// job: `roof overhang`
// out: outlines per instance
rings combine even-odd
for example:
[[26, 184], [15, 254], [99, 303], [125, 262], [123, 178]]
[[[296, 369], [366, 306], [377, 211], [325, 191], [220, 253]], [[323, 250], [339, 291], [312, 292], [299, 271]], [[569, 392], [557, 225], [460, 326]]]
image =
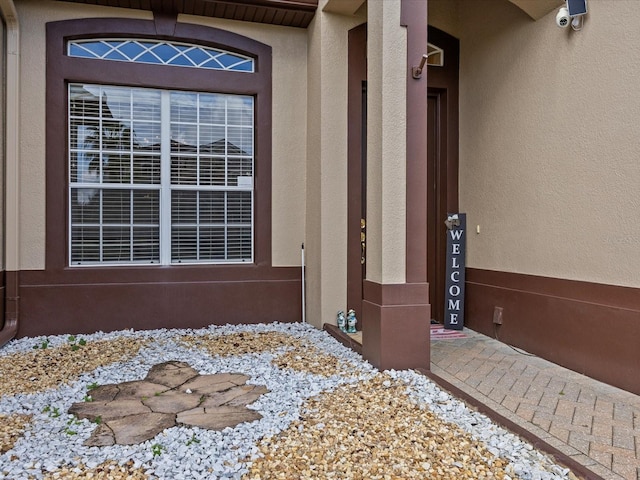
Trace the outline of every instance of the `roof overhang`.
[[533, 19], [537, 20], [543, 17], [549, 13], [565, 4], [565, 0], [508, 0], [512, 3], [517, 6]]
[[323, 11], [327, 12], [336, 13], [344, 15], [354, 15], [357, 10], [365, 3], [365, 0], [328, 0], [324, 7], [323, 6]]
[[188, 2], [181, 0], [120, 0], [116, 2], [112, 0], [56, 0], [77, 3], [108, 6], [118, 5], [118, 7], [152, 11], [156, 13], [171, 14], [188, 14], [200, 16], [221, 18], [293, 27], [306, 28], [314, 16], [318, 6], [318, 0], [192, 0]]

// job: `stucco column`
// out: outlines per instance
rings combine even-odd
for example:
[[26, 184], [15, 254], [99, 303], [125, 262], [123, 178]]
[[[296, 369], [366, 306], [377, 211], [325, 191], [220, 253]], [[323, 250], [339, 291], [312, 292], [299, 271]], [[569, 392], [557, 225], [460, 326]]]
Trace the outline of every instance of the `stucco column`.
[[430, 311], [426, 278], [426, 131], [427, 106], [426, 70], [422, 79], [413, 79], [411, 73], [412, 61], [417, 63], [426, 51], [427, 2], [412, 0], [388, 0], [368, 3], [367, 144], [367, 237], [368, 241], [367, 276], [364, 287], [363, 322], [363, 356], [381, 369], [429, 368], [429, 329]]

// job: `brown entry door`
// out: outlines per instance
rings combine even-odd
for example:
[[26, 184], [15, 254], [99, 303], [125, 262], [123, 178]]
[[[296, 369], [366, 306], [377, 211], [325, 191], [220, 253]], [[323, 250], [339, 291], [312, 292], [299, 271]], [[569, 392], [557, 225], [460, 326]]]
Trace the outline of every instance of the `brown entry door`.
[[444, 222], [446, 215], [446, 152], [443, 148], [443, 136], [446, 130], [442, 124], [443, 120], [442, 109], [444, 100], [442, 92], [430, 89], [428, 97], [428, 128], [427, 137], [428, 145], [427, 152], [428, 156], [427, 201], [427, 249], [428, 255], [427, 270], [432, 319], [440, 323], [444, 322], [444, 287], [446, 244], [446, 235]]
[[459, 41], [452, 36], [430, 26], [428, 33], [428, 42], [443, 50], [444, 65], [438, 66], [429, 66], [427, 75], [428, 91], [427, 157], [428, 162], [427, 179], [427, 272], [432, 319], [440, 323], [444, 323], [444, 297], [446, 266], [446, 227], [444, 223], [448, 213], [458, 212], [458, 73]]
[[[347, 220], [347, 304], [346, 308], [355, 310], [357, 318], [362, 319], [363, 282], [365, 278], [366, 262], [366, 43], [366, 23], [348, 31], [348, 177], [347, 182], [348, 186], [347, 199], [348, 203]], [[363, 324], [358, 321], [358, 329]]]

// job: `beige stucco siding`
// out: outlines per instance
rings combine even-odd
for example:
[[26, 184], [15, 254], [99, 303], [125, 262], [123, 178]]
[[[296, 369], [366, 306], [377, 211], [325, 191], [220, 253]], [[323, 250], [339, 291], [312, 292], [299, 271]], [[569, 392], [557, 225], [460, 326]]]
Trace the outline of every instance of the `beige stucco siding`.
[[320, 180], [322, 171], [320, 150], [321, 146], [321, 128], [320, 123], [321, 101], [321, 63], [319, 59], [322, 51], [321, 46], [321, 24], [320, 15], [316, 15], [308, 27], [308, 38], [307, 105], [308, 109], [307, 124], [307, 144], [306, 155], [307, 163], [306, 208], [305, 229], [306, 233], [305, 246], [307, 255], [306, 262], [306, 305], [308, 318], [310, 322], [317, 326], [323, 324], [322, 313], [322, 246], [320, 238], [322, 229], [321, 220], [321, 201], [322, 189]]
[[457, 25], [435, 8], [430, 21], [458, 35], [461, 41], [460, 82], [460, 208], [468, 213], [468, 266], [472, 267], [635, 287], [640, 287], [640, 223], [635, 221], [640, 207], [640, 197], [636, 194], [640, 179], [638, 128], [640, 113], [640, 63], [634, 53], [640, 40], [637, 22], [640, 17], [640, 4], [635, 0], [589, 1], [589, 12], [582, 32], [557, 28], [554, 11], [535, 22], [507, 0], [461, 0], [450, 5], [458, 10]]
[[368, 20], [367, 135], [367, 279], [380, 283], [405, 283], [406, 227], [406, 62], [406, 29], [400, 25], [400, 0], [390, 0], [382, 2], [369, 2], [368, 7]]
[[428, 9], [428, 24], [436, 27], [458, 38], [460, 37], [459, 24], [459, 10], [460, 0], [429, 0]]
[[[300, 265], [300, 245], [304, 237], [306, 126], [306, 31], [299, 29], [185, 16], [180, 16], [179, 21], [204, 24], [242, 34], [267, 44], [273, 48], [273, 92], [272, 207], [273, 217], [272, 224], [273, 238], [272, 257], [274, 266]], [[153, 18], [151, 13], [138, 10], [101, 7], [71, 3], [20, 0], [16, 2], [22, 29], [22, 47], [21, 144], [21, 269], [43, 269], [45, 261], [45, 141], [45, 22], [75, 18], [106, 17]]]
[[308, 283], [307, 304], [308, 320], [317, 326], [335, 320], [336, 311], [349, 308], [346, 304], [347, 212], [347, 75], [348, 31], [365, 21], [359, 16], [345, 16], [321, 11], [325, 2], [321, 0], [317, 14], [308, 29], [309, 40], [308, 101], [308, 135], [307, 156], [308, 164], [306, 221], [308, 262], [307, 275]]

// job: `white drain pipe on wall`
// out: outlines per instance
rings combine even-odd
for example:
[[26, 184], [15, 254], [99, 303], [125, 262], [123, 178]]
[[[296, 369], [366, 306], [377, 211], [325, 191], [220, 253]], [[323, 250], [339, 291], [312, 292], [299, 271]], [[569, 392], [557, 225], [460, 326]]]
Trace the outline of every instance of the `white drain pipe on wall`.
[[302, 298], [301, 297], [302, 303], [302, 323], [306, 323], [306, 297], [305, 274], [305, 254], [304, 243], [302, 243], [301, 250], [301, 274], [302, 286], [301, 290]]
[[4, 261], [4, 268], [6, 273], [4, 325], [0, 331], [0, 346], [4, 345], [16, 335], [18, 327], [18, 313], [19, 291], [18, 278], [20, 267], [20, 226], [19, 209], [20, 205], [19, 148], [19, 112], [20, 58], [19, 25], [17, 12], [13, 0], [0, 0], [0, 14], [4, 22], [6, 30], [6, 43], [4, 47], [6, 55], [6, 83], [4, 136], [5, 134], [5, 183], [4, 187], [5, 199], [5, 217], [4, 234], [5, 238]]

